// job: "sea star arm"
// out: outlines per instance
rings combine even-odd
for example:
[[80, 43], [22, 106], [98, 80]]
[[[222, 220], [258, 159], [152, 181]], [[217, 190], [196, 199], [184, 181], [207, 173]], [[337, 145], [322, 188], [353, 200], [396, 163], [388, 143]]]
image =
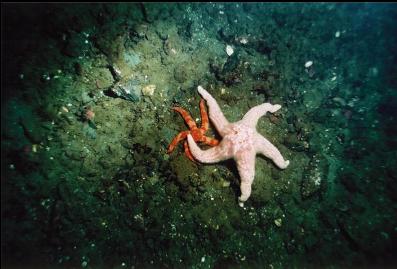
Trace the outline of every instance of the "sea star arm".
[[220, 143], [219, 142], [217, 139], [205, 136], [204, 135], [202, 142], [203, 142], [208, 145], [212, 146], [216, 146]]
[[207, 111], [206, 113], [205, 101], [206, 100], [202, 99], [200, 101], [199, 107], [200, 105], [201, 122], [201, 128], [205, 133], [208, 130], [209, 126], [209, 121]]
[[223, 136], [225, 135], [224, 129], [229, 123], [228, 121], [223, 114], [217, 102], [202, 86], [198, 86], [198, 91], [202, 97], [206, 100], [209, 110], [209, 116], [212, 122], [220, 135]]
[[185, 140], [184, 144], [184, 148], [185, 154], [192, 162], [196, 162], [189, 149], [187, 141]]
[[244, 152], [236, 156], [235, 159], [237, 164], [237, 168], [241, 179], [240, 188], [241, 194], [238, 200], [239, 200], [239, 204], [242, 208], [243, 206], [245, 201], [250, 197], [251, 193], [251, 189], [252, 183], [254, 179], [255, 173], [255, 157], [256, 153], [252, 151], [247, 151], [249, 152]]
[[216, 146], [206, 150], [201, 150], [196, 143], [193, 138], [189, 133], [187, 137], [190, 151], [195, 159], [202, 163], [214, 163], [222, 161], [228, 159], [232, 157], [231, 153], [226, 150], [228, 149], [222, 146], [223, 145]]
[[255, 135], [254, 143], [257, 153], [258, 153], [262, 154], [273, 161], [280, 169], [285, 169], [289, 164], [289, 160], [284, 160], [284, 159], [279, 150], [269, 141], [265, 138], [259, 134]]
[[275, 104], [277, 105], [273, 105], [269, 103], [266, 103], [259, 105], [252, 108], [245, 114], [242, 120], [242, 122], [248, 126], [255, 128], [257, 124], [258, 119], [263, 116], [268, 112], [274, 113], [275, 112], [281, 108], [281, 105]]
[[168, 147], [167, 153], [170, 154], [174, 149], [178, 143], [182, 140], [186, 138], [186, 137], [189, 133], [189, 131], [184, 131], [182, 132], [181, 132], [176, 136], [174, 138], [171, 142]]
[[171, 108], [175, 111], [177, 111], [183, 118], [187, 125], [188, 125], [189, 129], [197, 128], [197, 127], [195, 122], [187, 111], [180, 107], [175, 107]]

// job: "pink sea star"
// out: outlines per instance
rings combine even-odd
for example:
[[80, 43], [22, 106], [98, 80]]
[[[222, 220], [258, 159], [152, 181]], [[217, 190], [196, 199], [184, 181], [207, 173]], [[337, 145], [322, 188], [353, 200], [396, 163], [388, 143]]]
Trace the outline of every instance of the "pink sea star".
[[289, 161], [284, 159], [279, 150], [268, 140], [256, 131], [257, 120], [268, 112], [274, 113], [282, 107], [279, 105], [273, 105], [269, 103], [265, 103], [251, 108], [240, 121], [230, 124], [223, 114], [216, 100], [202, 87], [198, 85], [198, 92], [206, 101], [209, 108], [209, 117], [218, 132], [223, 138], [219, 145], [204, 151], [199, 148], [191, 135], [188, 135], [188, 142], [190, 150], [195, 159], [203, 163], [214, 163], [232, 158], [236, 161], [239, 174], [241, 178], [240, 191], [241, 189], [241, 195], [238, 200], [240, 206], [244, 206], [244, 202], [251, 196], [251, 188], [255, 175], [255, 157], [258, 152], [271, 159], [280, 169], [284, 169], [289, 165]]

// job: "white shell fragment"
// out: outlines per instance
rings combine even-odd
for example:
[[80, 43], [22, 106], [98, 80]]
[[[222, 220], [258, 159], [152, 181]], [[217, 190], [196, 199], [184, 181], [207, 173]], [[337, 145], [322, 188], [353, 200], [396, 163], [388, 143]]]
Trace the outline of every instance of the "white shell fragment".
[[247, 44], [248, 43], [248, 39], [244, 37], [239, 40], [241, 44]]
[[313, 61], [307, 61], [305, 64], [305, 68], [308, 68], [313, 65]]
[[232, 46], [228, 45], [226, 47], [226, 52], [228, 56], [231, 56], [234, 52], [234, 50]]
[[274, 222], [277, 227], [281, 227], [282, 225], [282, 219], [280, 218], [276, 219], [275, 218]]
[[142, 94], [146, 96], [153, 96], [154, 92], [156, 88], [156, 85], [152, 84], [150, 84], [142, 88]]

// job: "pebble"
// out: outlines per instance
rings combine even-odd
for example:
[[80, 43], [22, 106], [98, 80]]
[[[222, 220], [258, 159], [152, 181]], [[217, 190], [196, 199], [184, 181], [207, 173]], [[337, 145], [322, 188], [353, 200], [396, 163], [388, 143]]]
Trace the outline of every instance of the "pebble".
[[228, 45], [226, 47], [226, 52], [228, 56], [231, 56], [234, 52], [234, 50], [232, 46]]
[[241, 44], [247, 44], [248, 43], [248, 39], [244, 37], [239, 40]]
[[275, 218], [274, 222], [277, 227], [281, 227], [282, 223], [282, 219], [280, 218], [276, 219]]
[[305, 64], [305, 68], [308, 68], [312, 66], [313, 65], [313, 61], [307, 61]]
[[148, 96], [153, 96], [154, 94], [155, 88], [156, 90], [156, 86], [157, 85], [151, 84], [149, 85], [148, 85], [144, 87], [143, 87], [141, 91], [143, 95]]
[[224, 187], [225, 188], [230, 186], [230, 182], [225, 180], [226, 181], [222, 181], [222, 187]]

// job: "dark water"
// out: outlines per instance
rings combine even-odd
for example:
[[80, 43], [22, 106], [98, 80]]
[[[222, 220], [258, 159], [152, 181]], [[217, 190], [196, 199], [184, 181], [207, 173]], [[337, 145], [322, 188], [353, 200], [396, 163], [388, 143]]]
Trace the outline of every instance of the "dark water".
[[[393, 4], [172, 4], [2, 4], [1, 175], [1, 263], [4, 268], [383, 268], [396, 266], [397, 220], [397, 6]], [[233, 159], [208, 165], [190, 161], [184, 152], [183, 139], [169, 155], [166, 148], [178, 133], [190, 129], [171, 107], [178, 106], [186, 109], [201, 128], [198, 85], [204, 86], [217, 102], [229, 122], [239, 121], [249, 109], [265, 102], [282, 105], [280, 110], [262, 117], [255, 129], [273, 143], [291, 164], [281, 171], [269, 158], [257, 156], [251, 195], [242, 208], [237, 204], [240, 193], [240, 176]], [[205, 136], [222, 140], [211, 122]]]

